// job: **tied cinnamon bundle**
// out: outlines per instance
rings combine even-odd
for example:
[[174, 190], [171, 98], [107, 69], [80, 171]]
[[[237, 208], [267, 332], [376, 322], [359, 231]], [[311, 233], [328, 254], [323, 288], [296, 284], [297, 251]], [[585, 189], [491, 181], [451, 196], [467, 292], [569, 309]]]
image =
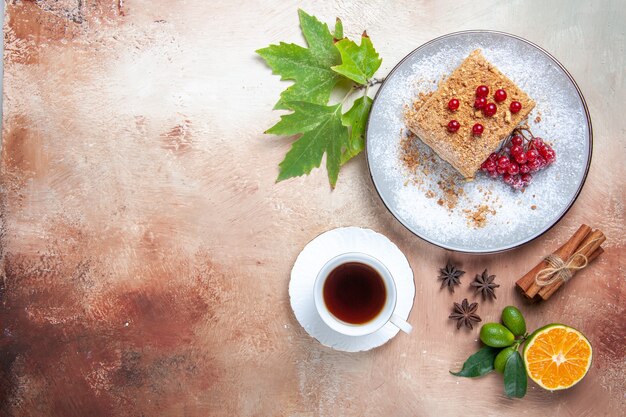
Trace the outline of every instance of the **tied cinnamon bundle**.
[[599, 246], [607, 239], [599, 229], [594, 231], [587, 225], [583, 224], [570, 239], [553, 253], [547, 256], [536, 266], [516, 282], [517, 287], [525, 297], [534, 300], [547, 300], [564, 284], [570, 280], [577, 272], [585, 267], [603, 253], [603, 249]]

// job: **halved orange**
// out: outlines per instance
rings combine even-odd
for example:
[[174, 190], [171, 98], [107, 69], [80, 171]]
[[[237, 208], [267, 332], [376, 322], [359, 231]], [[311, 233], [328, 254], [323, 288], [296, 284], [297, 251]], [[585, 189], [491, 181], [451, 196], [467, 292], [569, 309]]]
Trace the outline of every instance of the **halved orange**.
[[592, 348], [588, 340], [576, 329], [560, 324], [550, 324], [539, 329], [532, 334], [527, 341], [523, 353], [525, 366], [528, 376], [541, 387], [550, 391], [566, 389], [571, 387], [580, 381], [586, 374], [591, 366], [592, 358]]

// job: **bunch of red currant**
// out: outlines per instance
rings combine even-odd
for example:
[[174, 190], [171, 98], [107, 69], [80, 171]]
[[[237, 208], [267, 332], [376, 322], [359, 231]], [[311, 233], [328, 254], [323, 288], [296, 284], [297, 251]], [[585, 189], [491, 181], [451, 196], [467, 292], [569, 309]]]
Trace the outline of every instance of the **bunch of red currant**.
[[[493, 178], [502, 177], [503, 181], [516, 189], [521, 189], [529, 185], [532, 180], [532, 174], [552, 164], [556, 159], [556, 154], [553, 148], [544, 142], [540, 137], [534, 137], [529, 130], [517, 128], [503, 145], [499, 151], [491, 154], [481, 165], [481, 170]], [[528, 138], [522, 131], [526, 131], [531, 135]]]

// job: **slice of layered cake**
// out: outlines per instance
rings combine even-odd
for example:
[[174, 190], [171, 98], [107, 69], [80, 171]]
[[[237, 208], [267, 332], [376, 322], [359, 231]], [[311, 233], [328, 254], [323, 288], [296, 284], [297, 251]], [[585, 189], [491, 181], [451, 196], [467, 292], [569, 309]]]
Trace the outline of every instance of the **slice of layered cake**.
[[437, 153], [440, 157], [449, 163], [467, 179], [472, 179], [488, 156], [498, 148], [503, 140], [510, 135], [514, 128], [526, 118], [535, 105], [534, 101], [512, 81], [503, 74], [492, 64], [485, 59], [480, 50], [474, 50], [449, 77], [440, 82], [437, 90], [416, 110], [407, 111], [407, 124], [410, 130]]

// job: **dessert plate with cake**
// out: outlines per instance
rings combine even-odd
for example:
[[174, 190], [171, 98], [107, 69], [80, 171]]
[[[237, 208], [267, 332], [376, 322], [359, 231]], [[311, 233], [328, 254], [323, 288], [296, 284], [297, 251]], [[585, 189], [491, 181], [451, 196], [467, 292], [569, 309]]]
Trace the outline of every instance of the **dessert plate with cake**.
[[586, 179], [592, 152], [592, 128], [585, 100], [572, 77], [558, 61], [544, 50], [528, 41], [507, 33], [488, 31], [466, 31], [443, 36], [421, 46], [404, 58], [391, 72], [381, 86], [374, 101], [367, 128], [367, 158], [372, 179], [381, 198], [393, 215], [414, 234], [443, 248], [470, 253], [488, 253], [508, 250], [529, 242], [547, 231], [562, 218], [576, 200]]

